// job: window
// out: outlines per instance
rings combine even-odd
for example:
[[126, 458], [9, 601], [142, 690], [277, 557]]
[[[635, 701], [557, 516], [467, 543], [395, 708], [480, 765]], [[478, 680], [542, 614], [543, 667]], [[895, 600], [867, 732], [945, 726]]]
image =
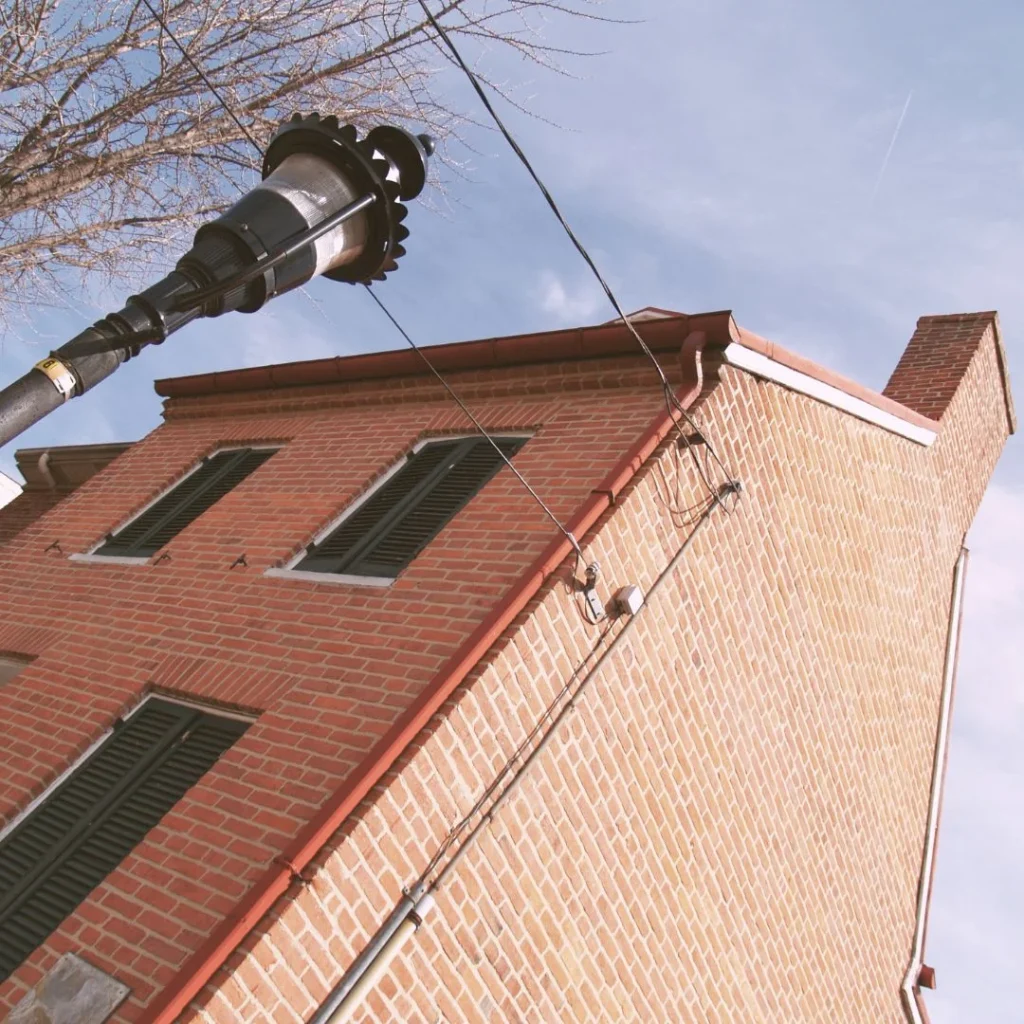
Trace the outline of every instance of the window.
[[172, 807], [246, 730], [250, 722], [164, 699], [149, 698], [0, 839], [0, 982], [7, 978], [91, 892], [119, 864]]
[[153, 555], [185, 528], [245, 479], [275, 453], [276, 449], [241, 448], [219, 452], [203, 460], [193, 471], [117, 532], [111, 535], [94, 551], [93, 555], [147, 558]]
[[[429, 442], [410, 453], [402, 467], [350, 511], [334, 529], [307, 550], [307, 554], [291, 568], [297, 571], [340, 574], [388, 580], [394, 579], [495, 474], [505, 463], [486, 438], [475, 437]], [[503, 454], [509, 459], [526, 443], [526, 437], [505, 437], [494, 439]]]
[[24, 669], [31, 662], [32, 658], [22, 658], [15, 656], [0, 654], [0, 687], [10, 681]]

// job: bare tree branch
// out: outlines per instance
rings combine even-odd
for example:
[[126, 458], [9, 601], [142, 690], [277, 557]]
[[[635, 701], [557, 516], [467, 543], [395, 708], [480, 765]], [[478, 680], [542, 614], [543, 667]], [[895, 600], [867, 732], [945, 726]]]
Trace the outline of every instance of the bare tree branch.
[[[239, 187], [250, 187], [260, 156], [140, 0], [0, 0], [0, 319], [57, 291], [65, 267], [128, 280], [148, 259], [167, 259], [168, 244], [235, 199]], [[365, 128], [386, 119], [449, 137], [465, 119], [435, 89], [436, 73], [444, 69], [417, 4], [404, 0], [153, 0], [164, 21], [255, 138], [263, 143], [294, 110], [329, 112]], [[575, 53], [543, 44], [541, 31], [547, 18], [563, 16], [601, 21], [595, 0], [439, 0], [436, 12], [451, 34], [465, 38], [474, 53], [501, 46], [538, 65], [559, 70], [558, 61]]]

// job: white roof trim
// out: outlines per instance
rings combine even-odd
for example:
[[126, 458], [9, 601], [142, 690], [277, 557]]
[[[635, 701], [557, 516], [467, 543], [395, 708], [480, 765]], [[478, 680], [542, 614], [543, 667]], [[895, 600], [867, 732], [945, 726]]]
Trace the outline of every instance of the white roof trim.
[[723, 350], [726, 363], [810, 397], [926, 447], [930, 446], [937, 436], [935, 431], [910, 423], [891, 413], [881, 409], [834, 386], [784, 365], [738, 343], [732, 343]]
[[0, 508], [5, 506], [21, 494], [23, 489], [17, 482], [2, 472], [0, 472]]

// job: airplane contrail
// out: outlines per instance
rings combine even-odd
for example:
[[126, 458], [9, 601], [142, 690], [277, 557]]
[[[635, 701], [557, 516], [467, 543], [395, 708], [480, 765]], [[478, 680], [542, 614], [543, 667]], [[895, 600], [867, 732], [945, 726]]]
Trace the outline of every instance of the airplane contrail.
[[869, 201], [869, 205], [873, 204], [879, 190], [880, 185], [888, 164], [911, 101], [913, 91], [910, 90], [897, 123], [887, 151], [877, 178]]

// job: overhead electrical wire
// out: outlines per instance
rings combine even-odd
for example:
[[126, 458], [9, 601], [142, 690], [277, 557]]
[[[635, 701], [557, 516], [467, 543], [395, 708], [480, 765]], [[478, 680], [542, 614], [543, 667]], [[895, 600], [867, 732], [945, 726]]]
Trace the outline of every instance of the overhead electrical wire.
[[[423, 0], [418, 0], [430, 24], [444, 42], [467, 77], [493, 120], [540, 190], [556, 218], [594, 275], [621, 319], [657, 372], [670, 410], [674, 408], [701, 437], [707, 450], [731, 483], [735, 480], [719, 458], [710, 441], [678, 400], [663, 369], [626, 314], [588, 252], [567, 223], [552, 195], [534, 169], [522, 149], [506, 127], [456, 46]], [[479, 420], [475, 417], [369, 284], [363, 284], [368, 293], [404, 339], [480, 433], [486, 439], [543, 511], [570, 543], [576, 555], [578, 565], [584, 556], [577, 538], [566, 528], [507, 456]], [[149, 0], [142, 1], [162, 29], [260, 156], [263, 150], [251, 132], [240, 120], [220, 92]], [[693, 449], [690, 439], [679, 432], [709, 493], [717, 496], [717, 491]]]
[[[543, 511], [570, 543], [577, 557], [577, 563], [584, 558], [580, 544], [574, 534], [567, 529], [507, 456], [481, 422], [470, 410], [432, 363], [429, 358], [417, 345], [369, 284], [363, 283], [367, 292], [404, 339], [480, 433], [487, 441]], [[220, 93], [153, 6], [149, 0], [142, 0], [164, 32], [203, 81], [212, 94], [233, 120], [239, 129], [262, 157], [263, 150], [251, 133], [238, 118]]]
[[580, 679], [590, 659], [598, 654], [613, 629], [610, 621], [602, 630], [590, 650], [579, 664], [573, 668], [572, 672], [547, 705], [523, 739], [513, 751], [475, 802], [450, 829], [421, 873], [419, 882], [426, 881], [433, 875], [461, 834], [469, 828], [475, 818], [482, 813], [487, 804], [499, 796], [502, 784], [509, 777], [514, 778], [516, 774], [516, 764], [525, 760], [531, 748], [544, 732], [546, 723], [556, 723], [559, 706]]
[[[660, 380], [670, 412], [673, 408], [701, 437], [710, 454], [730, 483], [735, 483], [735, 478], [722, 461], [710, 441], [678, 399], [662, 367], [625, 312], [591, 256], [568, 223], [548, 188], [533, 167], [529, 159], [495, 109], [474, 72], [470, 69], [454, 42], [430, 10], [425, 0], [417, 0], [426, 18], [467, 78], [493, 121], [540, 191], [552, 212], [572, 243], [591, 271], [618, 315], [641, 349], [654, 366]], [[714, 495], [717, 491], [695, 457], [695, 464], [709, 492]], [[686, 446], [690, 448], [690, 440], [683, 437]]]
[[177, 38], [161, 15], [154, 7], [149, 0], [141, 0], [153, 16], [162, 30], [169, 38], [223, 108], [239, 129], [262, 157], [262, 149], [250, 131], [241, 121], [200, 66]]
[[[635, 614], [581, 679], [587, 660], [599, 651], [611, 632], [611, 624], [606, 625], [587, 659], [577, 666], [470, 810], [449, 831], [421, 875], [417, 888], [439, 889], [454, 868], [542, 752], [610, 656], [617, 641], [628, 632], [635, 620]], [[594, 262], [563, 217], [555, 201], [522, 150], [498, 116], [476, 78], [425, 3], [419, 0], [425, 15], [469, 79], [502, 134], [531, 175], [564, 230], [593, 273], [621, 319], [657, 372], [668, 404], [691, 426], [728, 480], [718, 487], [711, 483], [689, 439], [680, 431], [681, 440], [685, 443], [711, 496], [707, 501], [678, 512], [694, 513], [693, 529], [649, 589], [648, 599], [674, 569], [717, 504], [728, 512], [724, 497], [738, 498], [740, 486], [719, 457], [708, 439], [675, 395], [661, 365], [629, 319]], [[550, 509], [416, 343], [368, 283], [363, 287], [411, 348], [484, 438], [488, 441], [538, 505], [564, 535], [575, 550], [577, 572], [583, 553], [577, 540]], [[142, 0], [160, 26], [261, 157], [262, 148], [148, 0]], [[444, 858], [468, 828], [469, 833], [443, 866]], [[470, 830], [473, 818], [482, 813], [480, 821]], [[558, 705], [571, 693], [568, 702], [558, 711]], [[672, 417], [678, 431], [678, 420]]]
[[[730, 483], [736, 480], [719, 457], [710, 440], [678, 400], [662, 367], [625, 312], [590, 255], [565, 219], [552, 195], [494, 108], [475, 75], [466, 63], [457, 47], [423, 0], [418, 2], [431, 26], [446, 45], [504, 137], [533, 179], [559, 223], [598, 281], [615, 310], [657, 372], [670, 414], [673, 408], [692, 427]], [[584, 557], [578, 540], [561, 522], [516, 468], [479, 421], [470, 411], [370, 286], [365, 284], [366, 290], [405, 340], [515, 475], [533, 498], [571, 544], [579, 562]], [[141, 0], [162, 29], [260, 156], [262, 148], [197, 62], [149, 0]], [[717, 489], [710, 479], [706, 467], [702, 467], [690, 439], [679, 429], [678, 420], [673, 416], [673, 421], [710, 495], [717, 498]]]
[[466, 405], [421, 349], [417, 345], [369, 284], [364, 283], [364, 288], [408, 344], [480, 433], [491, 445], [500, 457], [549, 518], [569, 541], [575, 552], [578, 560], [584, 558], [579, 544], [573, 533], [566, 528], [503, 451], [479, 420]]
[[[349, 1016], [334, 1016], [352, 1008], [365, 992], [367, 979], [374, 980], [392, 959], [386, 951], [397, 931], [410, 919], [419, 924], [416, 917], [421, 901], [441, 889], [539, 760], [616, 651], [619, 643], [630, 633], [660, 587], [672, 576], [717, 505], [728, 511], [724, 499], [741, 488], [738, 481], [723, 483], [681, 543], [649, 587], [643, 604], [631, 615], [617, 632], [609, 622], [589, 651], [561, 685], [533, 725], [466, 813], [451, 825], [414, 883], [402, 888], [403, 897], [318, 1008], [311, 1021], [322, 1024]], [[364, 993], [357, 995], [359, 985], [364, 985]]]
[[[694, 520], [692, 529], [649, 587], [643, 605], [632, 615], [605, 647], [605, 643], [612, 631], [612, 623], [607, 625], [581, 663], [577, 665], [541, 713], [530, 730], [512, 752], [487, 787], [464, 815], [452, 825], [410, 891], [439, 889], [456, 865], [537, 760], [594, 679], [598, 676], [621, 640], [633, 627], [655, 594], [676, 569], [692, 543], [709, 520], [716, 505], [728, 513], [726, 499], [742, 488], [736, 480], [721, 485], [714, 496], [707, 501], [701, 515]], [[466, 836], [445, 864], [445, 858], [467, 830]], [[596, 661], [588, 668], [587, 663], [596, 656]]]

